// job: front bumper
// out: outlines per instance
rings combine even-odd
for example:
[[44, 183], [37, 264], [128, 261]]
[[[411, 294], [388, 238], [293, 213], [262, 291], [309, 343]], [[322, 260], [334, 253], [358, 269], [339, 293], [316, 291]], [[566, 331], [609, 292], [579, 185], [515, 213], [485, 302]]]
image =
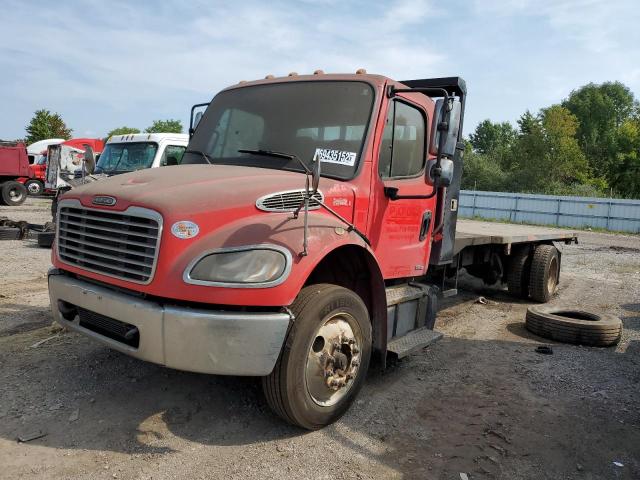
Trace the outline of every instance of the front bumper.
[[[49, 293], [54, 320], [63, 326], [83, 334], [119, 351], [141, 359], [176, 369], [211, 374], [261, 376], [271, 373], [279, 354], [292, 316], [286, 313], [225, 312], [168, 305], [146, 300], [65, 275], [59, 270], [52, 268], [49, 272]], [[59, 300], [93, 313], [137, 327], [139, 334], [138, 346], [134, 347], [81, 325], [79, 314], [70, 320], [63, 318]]]

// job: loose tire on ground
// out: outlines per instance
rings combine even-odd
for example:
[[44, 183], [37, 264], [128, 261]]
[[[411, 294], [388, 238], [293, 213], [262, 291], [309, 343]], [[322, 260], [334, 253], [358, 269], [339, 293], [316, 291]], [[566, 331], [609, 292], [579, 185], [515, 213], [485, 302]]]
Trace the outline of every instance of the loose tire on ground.
[[[271, 374], [262, 379], [263, 388], [268, 404], [278, 415], [288, 422], [309, 430], [316, 430], [335, 421], [348, 409], [364, 382], [368, 368], [371, 352], [371, 326], [367, 309], [360, 297], [350, 290], [339, 286], [327, 284], [318, 284], [303, 288], [290, 308], [295, 317], [277, 362]], [[329, 362], [336, 374], [323, 377], [309, 373], [322, 357], [326, 359], [327, 349], [332, 349], [331, 357], [336, 359], [335, 363]], [[349, 370], [353, 375], [352, 379], [334, 392], [325, 384], [341, 376], [339, 372]], [[339, 336], [345, 341], [351, 334], [356, 341], [352, 344], [327, 341], [332, 331], [348, 332]], [[344, 370], [337, 367], [338, 363], [348, 366]]]
[[21, 229], [12, 227], [0, 227], [0, 240], [16, 240], [20, 239], [21, 235]]
[[525, 325], [529, 331], [539, 336], [561, 342], [593, 346], [609, 346], [617, 344], [620, 340], [622, 332], [622, 321], [617, 317], [610, 314], [597, 314], [580, 310], [569, 309], [565, 308], [539, 305], [530, 307], [527, 311]]
[[527, 299], [529, 295], [530, 272], [531, 266], [531, 257], [529, 248], [520, 248], [512, 252], [507, 268], [507, 285], [509, 293], [515, 297]]
[[35, 179], [30, 179], [24, 184], [27, 191], [29, 195], [35, 196], [39, 196], [43, 194], [44, 190], [44, 184], [42, 181]]
[[560, 259], [558, 250], [552, 245], [543, 244], [537, 246], [532, 256], [529, 283], [529, 293], [532, 299], [542, 303], [548, 302], [556, 292], [560, 273]]
[[0, 189], [0, 196], [4, 204], [8, 206], [17, 206], [22, 204], [26, 199], [27, 195], [27, 191], [24, 185], [16, 181], [8, 181], [1, 184]]

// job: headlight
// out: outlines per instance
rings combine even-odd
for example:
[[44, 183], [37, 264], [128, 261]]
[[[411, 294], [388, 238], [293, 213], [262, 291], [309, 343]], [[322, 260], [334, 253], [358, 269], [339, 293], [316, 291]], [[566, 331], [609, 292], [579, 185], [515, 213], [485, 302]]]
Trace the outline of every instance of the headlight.
[[291, 255], [289, 251], [280, 247], [268, 245], [229, 248], [208, 252], [191, 263], [185, 272], [184, 280], [188, 283], [217, 286], [258, 287], [274, 286], [284, 281], [291, 267]]

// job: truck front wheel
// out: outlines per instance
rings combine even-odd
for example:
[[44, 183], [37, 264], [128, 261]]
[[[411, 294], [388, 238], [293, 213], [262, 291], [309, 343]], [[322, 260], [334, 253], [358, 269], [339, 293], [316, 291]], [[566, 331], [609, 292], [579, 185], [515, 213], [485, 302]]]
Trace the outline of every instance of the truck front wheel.
[[268, 404], [281, 417], [288, 422], [306, 429], [316, 430], [337, 420], [348, 408], [362, 386], [368, 369], [371, 352], [371, 326], [367, 309], [360, 297], [350, 290], [339, 286], [327, 284], [318, 284], [303, 288], [290, 308], [295, 317], [277, 362], [271, 374], [263, 378], [263, 388]]
[[24, 184], [27, 190], [29, 195], [38, 196], [43, 194], [44, 190], [44, 184], [42, 181], [35, 179], [30, 179]]

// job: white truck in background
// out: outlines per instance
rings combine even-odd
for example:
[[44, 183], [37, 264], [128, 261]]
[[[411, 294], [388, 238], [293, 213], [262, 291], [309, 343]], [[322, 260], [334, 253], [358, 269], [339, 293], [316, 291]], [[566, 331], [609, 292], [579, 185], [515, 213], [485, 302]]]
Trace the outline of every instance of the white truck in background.
[[118, 135], [109, 138], [102, 153], [97, 161], [93, 176], [103, 174], [109, 176], [149, 168], [175, 165], [179, 165], [188, 143], [190, 137], [186, 134], [162, 133], [140, 134]]
[[142, 133], [138, 134], [116, 135], [109, 138], [103, 150], [99, 156], [94, 156], [92, 151], [87, 152], [89, 157], [94, 157], [91, 161], [96, 163], [90, 175], [84, 169], [84, 163], [65, 161], [65, 152], [58, 146], [49, 147], [49, 158], [46, 176], [46, 188], [56, 190], [56, 196], [52, 204], [52, 215], [55, 223], [58, 196], [76, 186], [89, 182], [97, 181], [103, 178], [149, 168], [176, 165], [180, 164], [189, 140], [189, 134], [163, 133]]

